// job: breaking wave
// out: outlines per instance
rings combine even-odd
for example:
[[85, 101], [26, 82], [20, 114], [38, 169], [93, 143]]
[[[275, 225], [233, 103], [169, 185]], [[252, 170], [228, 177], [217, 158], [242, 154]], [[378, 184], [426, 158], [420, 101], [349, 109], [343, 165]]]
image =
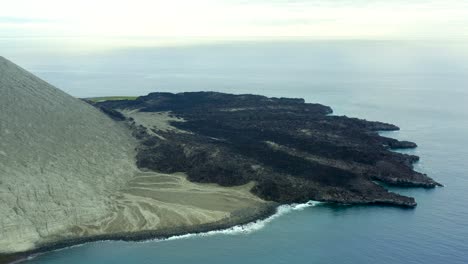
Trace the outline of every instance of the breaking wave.
[[[219, 230], [215, 230], [202, 233], [190, 233], [182, 235], [174, 236], [164, 239], [154, 239], [143, 241], [138, 242], [138, 240], [130, 243], [135, 243], [158, 242], [182, 239], [190, 238], [195, 237], [204, 237], [218, 235], [230, 235], [249, 234], [253, 232], [257, 231], [265, 227], [269, 223], [281, 216], [289, 213], [293, 211], [300, 211], [306, 208], [315, 206], [322, 203], [315, 201], [309, 201], [309, 202], [301, 204], [280, 205], [276, 210], [276, 213], [267, 218], [260, 220], [255, 221], [247, 224], [234, 226], [230, 228]], [[56, 252], [72, 248], [84, 246], [88, 244], [115, 242], [117, 242], [113, 240], [102, 240], [100, 241], [88, 242], [74, 245], [62, 248], [55, 249], [48, 252]], [[39, 256], [45, 253], [38, 253], [28, 256], [27, 258], [18, 260], [17, 262], [13, 262], [12, 264], [20, 263], [20, 262], [32, 260]]]
[[223, 234], [225, 235], [229, 235], [248, 234], [259, 230], [265, 227], [269, 223], [277, 218], [281, 216], [289, 213], [293, 211], [298, 211], [303, 210], [306, 208], [315, 206], [321, 203], [314, 201], [309, 201], [309, 202], [301, 204], [282, 205], [277, 208], [276, 213], [267, 218], [262, 220], [258, 220], [247, 224], [234, 226], [230, 228], [219, 230], [215, 230], [202, 233], [190, 233], [182, 235], [174, 236], [164, 239], [159, 239], [159, 241], [163, 241], [183, 239], [194, 237], [203, 237]]

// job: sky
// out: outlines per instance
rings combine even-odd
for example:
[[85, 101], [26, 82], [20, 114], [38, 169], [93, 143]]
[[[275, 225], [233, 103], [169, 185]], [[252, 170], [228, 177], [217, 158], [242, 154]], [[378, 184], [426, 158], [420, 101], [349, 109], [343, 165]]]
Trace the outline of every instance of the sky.
[[468, 38], [468, 0], [335, 0], [168, 0], [23, 0], [0, 0], [0, 37], [65, 37], [76, 36], [99, 37], [202, 37], [225, 38], [288, 38], [301, 37], [321, 39], [411, 39], [428, 38], [435, 39]]

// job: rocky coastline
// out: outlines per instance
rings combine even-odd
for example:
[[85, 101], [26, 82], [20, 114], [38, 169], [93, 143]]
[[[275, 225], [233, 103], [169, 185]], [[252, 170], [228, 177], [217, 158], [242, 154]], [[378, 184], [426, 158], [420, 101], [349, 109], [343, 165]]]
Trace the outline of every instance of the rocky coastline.
[[[400, 130], [396, 125], [334, 115], [330, 107], [318, 104], [305, 103], [304, 99], [272, 98], [256, 95], [238, 95], [211, 92], [173, 93], [153, 93], [133, 100], [107, 101], [93, 104], [116, 120], [128, 123], [141, 143], [137, 155], [138, 167], [166, 173], [185, 171], [192, 182], [215, 183], [225, 186], [236, 186], [253, 180], [257, 183], [252, 192], [263, 199], [280, 203], [301, 203], [310, 200], [351, 204], [383, 204], [414, 208], [417, 204], [414, 198], [390, 192], [375, 181], [394, 186], [433, 188], [441, 185], [426, 175], [413, 170], [413, 164], [419, 160], [417, 156], [398, 153], [393, 150], [415, 148], [417, 143], [397, 140], [379, 135], [378, 131], [391, 131]], [[168, 114], [170, 129], [163, 129], [150, 123], [140, 122], [143, 117], [154, 117], [163, 113]]]

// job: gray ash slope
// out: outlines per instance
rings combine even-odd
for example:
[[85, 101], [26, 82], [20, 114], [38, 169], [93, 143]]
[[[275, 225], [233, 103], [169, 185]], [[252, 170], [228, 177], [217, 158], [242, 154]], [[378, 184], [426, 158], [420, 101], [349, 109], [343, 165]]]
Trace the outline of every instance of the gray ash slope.
[[[431, 188], [441, 185], [424, 174], [414, 171], [412, 164], [418, 160], [417, 156], [395, 153], [392, 149], [414, 148], [417, 144], [379, 136], [378, 131], [399, 130], [397, 126], [384, 123], [331, 115], [332, 109], [328, 106], [306, 103], [302, 99], [272, 98], [255, 95], [236, 95], [212, 92], [173, 93], [152, 93], [134, 100], [100, 102], [94, 104], [115, 119], [128, 122], [133, 126], [135, 134], [141, 141], [137, 156], [138, 167], [166, 173], [185, 171], [192, 182], [217, 183], [224, 186], [240, 185], [254, 180], [257, 184], [253, 191], [258, 197], [282, 203], [301, 202], [312, 200], [356, 204], [385, 204], [409, 207], [416, 206], [415, 199], [390, 192], [374, 181], [379, 181], [390, 185]], [[174, 117], [170, 124], [178, 130], [163, 130], [137, 122], [131, 115], [124, 115], [130, 112], [146, 115], [167, 113]]]
[[136, 142], [128, 129], [114, 121], [91, 106], [59, 90], [0, 56], [0, 252], [16, 252], [33, 249], [39, 244], [55, 240], [59, 237], [74, 236], [73, 228], [83, 224], [92, 223], [110, 213], [109, 195], [117, 190], [132, 177], [137, 168], [134, 164], [135, 146]]

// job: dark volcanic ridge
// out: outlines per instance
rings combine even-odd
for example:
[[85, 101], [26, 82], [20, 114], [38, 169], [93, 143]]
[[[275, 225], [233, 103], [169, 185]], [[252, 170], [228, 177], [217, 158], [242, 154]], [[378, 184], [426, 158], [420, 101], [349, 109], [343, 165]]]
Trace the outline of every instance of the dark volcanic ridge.
[[[389, 191], [375, 181], [395, 186], [434, 188], [441, 185], [426, 175], [413, 170], [413, 163], [420, 159], [416, 156], [393, 152], [394, 149], [415, 148], [415, 143], [379, 136], [378, 131], [399, 130], [397, 126], [380, 122], [374, 122], [343, 116], [333, 116], [331, 107], [318, 104], [305, 103], [303, 99], [272, 98], [256, 95], [236, 95], [212, 92], [192, 92], [188, 93], [154, 93], [131, 100], [98, 102], [93, 104], [116, 120], [127, 122], [133, 127], [135, 136], [141, 141], [137, 157], [138, 167], [165, 173], [186, 172], [192, 182], [215, 183], [225, 186], [241, 185], [251, 181], [257, 182], [253, 192], [261, 198], [281, 203], [305, 202], [311, 200], [351, 204], [384, 204], [411, 207], [417, 206], [414, 198], [400, 195]], [[143, 126], [124, 113], [132, 112], [160, 114], [165, 113], [185, 121], [171, 121], [170, 125], [177, 129], [160, 129], [156, 126]]]

